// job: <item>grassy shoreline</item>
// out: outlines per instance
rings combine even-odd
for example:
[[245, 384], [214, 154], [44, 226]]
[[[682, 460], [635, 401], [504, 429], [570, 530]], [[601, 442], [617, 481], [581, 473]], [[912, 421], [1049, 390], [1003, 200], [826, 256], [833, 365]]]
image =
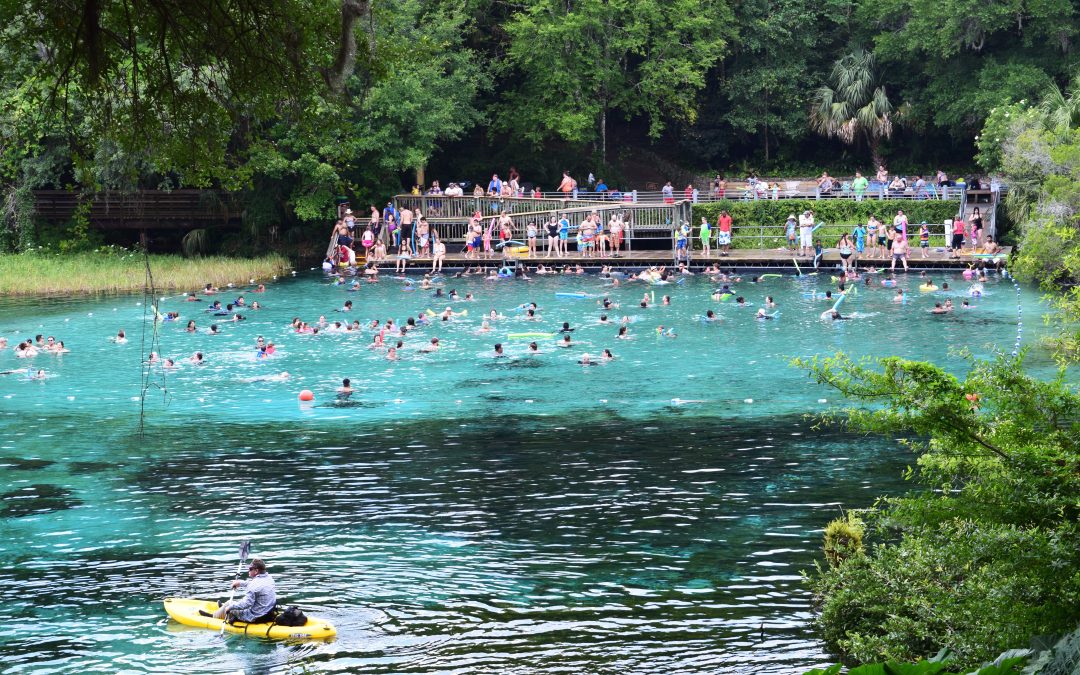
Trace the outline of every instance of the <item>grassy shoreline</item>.
[[[146, 282], [145, 263], [142, 253], [109, 251], [62, 255], [36, 252], [0, 256], [0, 295], [41, 296], [64, 294], [121, 293], [143, 290]], [[285, 257], [272, 254], [255, 258], [235, 258], [219, 256], [196, 258], [185, 258], [179, 255], [149, 255], [150, 266], [155, 288], [160, 291], [170, 290], [193, 291], [201, 289], [208, 283], [218, 286], [247, 284], [251, 279], [266, 281], [289, 272], [293, 267]]]

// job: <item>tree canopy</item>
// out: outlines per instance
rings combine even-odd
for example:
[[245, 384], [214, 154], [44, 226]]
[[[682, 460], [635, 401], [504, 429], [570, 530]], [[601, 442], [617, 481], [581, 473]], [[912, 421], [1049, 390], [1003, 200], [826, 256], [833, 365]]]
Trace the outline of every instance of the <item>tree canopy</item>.
[[[975, 137], [992, 109], [1064, 87], [1076, 68], [1076, 8], [1066, 0], [985, 5], [964, 0], [817, 0], [772, 0], [764, 5], [733, 0], [527, 0], [521, 3], [396, 0], [264, 0], [99, 0], [40, 4], [0, 1], [0, 53], [7, 68], [0, 75], [0, 179], [8, 241], [19, 241], [30, 189], [67, 185], [83, 190], [210, 186], [250, 193], [247, 221], [297, 225], [325, 218], [339, 193], [365, 201], [409, 186], [413, 172], [429, 166], [444, 171], [515, 164], [536, 181], [552, 185], [562, 169], [602, 171], [610, 179], [620, 178], [631, 149], [690, 171], [825, 165], [839, 171], [866, 167], [866, 145], [890, 162], [925, 169], [928, 163], [966, 166]], [[850, 101], [833, 76], [845, 69], [874, 85]], [[824, 91], [833, 91], [830, 110], [849, 105], [847, 121], [820, 114]], [[904, 127], [887, 138], [899, 104], [906, 103]], [[862, 146], [846, 146], [847, 136], [863, 137]]]

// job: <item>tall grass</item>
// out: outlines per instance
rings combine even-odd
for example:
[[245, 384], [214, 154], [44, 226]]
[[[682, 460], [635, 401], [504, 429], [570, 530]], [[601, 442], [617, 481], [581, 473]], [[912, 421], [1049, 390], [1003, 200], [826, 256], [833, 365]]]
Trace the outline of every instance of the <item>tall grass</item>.
[[[0, 255], [0, 295], [55, 295], [59, 294], [129, 292], [142, 290], [147, 282], [145, 261], [142, 253], [113, 249], [62, 255], [44, 252], [32, 252], [13, 255]], [[149, 261], [154, 286], [159, 290], [173, 290], [192, 291], [201, 289], [208, 283], [218, 286], [247, 284], [252, 278], [261, 282], [286, 273], [291, 269], [290, 261], [279, 255], [274, 254], [255, 258], [205, 257], [188, 259], [178, 255], [149, 255]]]

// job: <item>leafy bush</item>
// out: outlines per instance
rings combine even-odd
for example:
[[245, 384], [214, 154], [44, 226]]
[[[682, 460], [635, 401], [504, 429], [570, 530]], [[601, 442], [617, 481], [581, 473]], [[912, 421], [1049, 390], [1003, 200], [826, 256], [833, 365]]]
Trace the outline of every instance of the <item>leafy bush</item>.
[[797, 216], [806, 210], [813, 210], [816, 220], [826, 224], [814, 234], [831, 247], [843, 232], [850, 232], [856, 223], [865, 224], [870, 215], [875, 215], [884, 222], [890, 222], [899, 209], [903, 209], [910, 223], [926, 222], [940, 224], [956, 215], [959, 202], [936, 200], [875, 200], [869, 198], [863, 201], [846, 200], [725, 200], [694, 205], [692, 218], [695, 225], [705, 216], [714, 225], [721, 211], [727, 210], [733, 220], [732, 248], [778, 248], [786, 245], [785, 224], [787, 217], [793, 213]]
[[912, 660], [946, 646], [955, 651], [959, 665], [972, 666], [1006, 649], [1025, 644], [1031, 636], [1052, 633], [1080, 623], [1080, 523], [1080, 417], [1080, 395], [1062, 377], [1047, 383], [1025, 375], [1018, 360], [1000, 357], [988, 362], [971, 360], [971, 370], [963, 381], [931, 364], [889, 358], [879, 361], [880, 370], [842, 357], [798, 361], [818, 382], [830, 385], [858, 404], [839, 419], [827, 415], [822, 422], [838, 422], [862, 431], [909, 436], [905, 443], [918, 454], [917, 468], [909, 474], [930, 489], [887, 499], [861, 514], [867, 524], [865, 555], [850, 555], [834, 566], [818, 567], [809, 579], [820, 606], [819, 626], [827, 646], [848, 661]]
[[833, 520], [826, 527], [824, 531], [824, 551], [829, 564], [834, 567], [853, 555], [860, 555], [864, 553], [863, 537], [864, 531], [863, 524], [856, 515], [849, 513], [843, 517]]

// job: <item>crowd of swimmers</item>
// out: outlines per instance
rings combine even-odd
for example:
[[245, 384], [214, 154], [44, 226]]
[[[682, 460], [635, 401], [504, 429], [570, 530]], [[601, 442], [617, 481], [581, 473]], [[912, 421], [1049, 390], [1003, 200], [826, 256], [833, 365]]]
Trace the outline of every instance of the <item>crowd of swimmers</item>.
[[[752, 306], [737, 289], [740, 284], [759, 284], [780, 274], [740, 274], [714, 263], [695, 273], [685, 265], [648, 267], [637, 272], [622, 272], [603, 265], [598, 276], [605, 284], [604, 292], [596, 295], [568, 293], [562, 295], [596, 299], [600, 325], [618, 326], [613, 339], [632, 340], [632, 316], [613, 317], [621, 305], [606, 293], [631, 282], [647, 287], [637, 304], [638, 309], [672, 305], [672, 295], [657, 295], [656, 286], [681, 283], [688, 277], [700, 274], [708, 278], [714, 287], [709, 296], [714, 302], [729, 303], [741, 309]], [[372, 339], [366, 348], [383, 353], [386, 360], [397, 361], [403, 357], [407, 347], [420, 354], [440, 352], [440, 337], [434, 336], [416, 342], [415, 334], [435, 326], [463, 320], [469, 309], [449, 304], [443, 310], [426, 309], [399, 322], [394, 319], [361, 321], [350, 316], [356, 311], [353, 298], [346, 298], [331, 320], [324, 314], [312, 323], [294, 316], [289, 328], [296, 334], [366, 333]], [[860, 270], [842, 265], [833, 279], [837, 287], [822, 292], [811, 291], [811, 299], [824, 301], [830, 306], [819, 315], [823, 321], [845, 321], [854, 317], [841, 312], [842, 301], [861, 287], [895, 288], [894, 303], [906, 303], [909, 296], [895, 276], [871, 266]], [[257, 311], [262, 307], [258, 301], [249, 302], [243, 293], [231, 294], [227, 303], [212, 297], [222, 292], [209, 283], [201, 292], [184, 295], [185, 302], [206, 304], [202, 310], [213, 322], [201, 332], [194, 318], [187, 321], [184, 330], [189, 333], [222, 334], [216, 321], [238, 322], [246, 319], [238, 310]], [[399, 276], [403, 290], [429, 295], [431, 304], [477, 301], [473, 294], [445, 288], [447, 279], [471, 277], [497, 279], [503, 276], [498, 269], [473, 266], [448, 277], [426, 274], [419, 278]], [[921, 293], [941, 291], [959, 296], [961, 310], [972, 308], [970, 299], [981, 297], [988, 270], [982, 261], [961, 274], [970, 283], [966, 290], [953, 290], [946, 281], [939, 287], [926, 272], [920, 273], [917, 290]], [[579, 346], [573, 339], [575, 328], [565, 321], [559, 329], [550, 332], [546, 329], [509, 335], [507, 339], [529, 340], [524, 355], [542, 354], [540, 338], [554, 340], [553, 347], [570, 350]], [[69, 351], [62, 340], [41, 334], [20, 342], [13, 350], [16, 357], [23, 359], [43, 354], [63, 354]], [[493, 308], [479, 317], [479, 326], [472, 331], [479, 336], [494, 332], [493, 325], [508, 318]], [[258, 335], [253, 346], [256, 360], [274, 359], [279, 352], [273, 341]], [[544, 322], [537, 302], [527, 302], [512, 310], [519, 320], [526, 322]], [[770, 294], [751, 317], [762, 322], [779, 318], [778, 306]], [[531, 270], [531, 274], [585, 275], [586, 271], [578, 265], [548, 268], [541, 264]], [[616, 359], [610, 348], [603, 348], [598, 357], [582, 351], [574, 359], [582, 365], [595, 365]], [[361, 291], [361, 281], [332, 271], [332, 284], [346, 286], [346, 291]], [[148, 363], [167, 369], [177, 368], [181, 359], [150, 353]], [[44, 369], [20, 369], [0, 371], [0, 375], [24, 374], [33, 379], [45, 379]], [[939, 315], [955, 311], [952, 297], [936, 302], [930, 314]], [[160, 313], [154, 308], [157, 320], [164, 324], [183, 321], [179, 311]], [[660, 324], [655, 329], [656, 337], [675, 338], [679, 335], [673, 326]], [[510, 355], [503, 342], [492, 342], [491, 358], [506, 358]], [[196, 351], [183, 360], [194, 366], [206, 363], [204, 352]], [[280, 381], [290, 377], [287, 372], [257, 377], [249, 381]], [[698, 319], [707, 323], [721, 320], [714, 309], [709, 309]], [[118, 344], [127, 343], [127, 333], [122, 327], [109, 339]], [[257, 294], [265, 292], [265, 286], [257, 284], [247, 292]], [[0, 350], [8, 347], [7, 338], [0, 337]], [[525, 275], [525, 266], [518, 266], [517, 279]], [[367, 275], [369, 282], [377, 283], [378, 273]]]

